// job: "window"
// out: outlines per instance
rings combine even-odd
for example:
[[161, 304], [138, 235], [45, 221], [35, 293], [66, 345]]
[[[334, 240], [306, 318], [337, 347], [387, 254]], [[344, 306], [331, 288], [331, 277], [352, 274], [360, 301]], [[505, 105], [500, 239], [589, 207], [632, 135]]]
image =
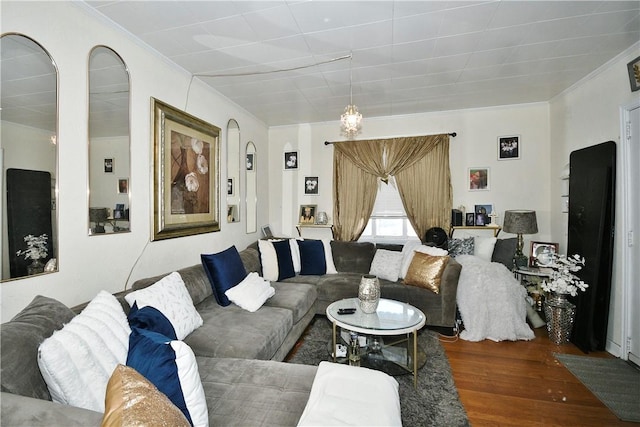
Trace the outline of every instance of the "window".
[[392, 180], [387, 184], [381, 183], [377, 195], [372, 214], [362, 235], [359, 240], [366, 241], [394, 243], [404, 243], [409, 240], [419, 240], [407, 217], [399, 194]]

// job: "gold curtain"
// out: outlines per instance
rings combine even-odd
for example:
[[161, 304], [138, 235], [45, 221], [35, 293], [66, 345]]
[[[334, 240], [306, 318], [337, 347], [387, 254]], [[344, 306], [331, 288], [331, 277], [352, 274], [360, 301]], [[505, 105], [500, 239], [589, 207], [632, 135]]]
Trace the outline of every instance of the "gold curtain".
[[429, 227], [438, 226], [448, 229], [450, 221], [450, 211], [452, 203], [449, 163], [449, 137], [446, 133], [437, 135], [334, 143], [334, 234], [336, 239], [350, 241], [357, 240], [366, 226], [372, 211], [377, 193], [377, 178], [387, 181], [389, 175], [395, 176], [407, 216], [417, 233], [422, 238]]
[[448, 231], [450, 224], [452, 201], [452, 192], [449, 163], [449, 138], [445, 135], [435, 147], [418, 161], [396, 173], [395, 177], [398, 188], [407, 216], [419, 238], [423, 240], [427, 230], [432, 227], [440, 227]]
[[355, 241], [360, 237], [371, 215], [377, 193], [377, 176], [368, 172], [357, 166], [341, 149], [335, 149], [334, 154], [334, 228], [333, 232], [335, 240], [348, 241]]

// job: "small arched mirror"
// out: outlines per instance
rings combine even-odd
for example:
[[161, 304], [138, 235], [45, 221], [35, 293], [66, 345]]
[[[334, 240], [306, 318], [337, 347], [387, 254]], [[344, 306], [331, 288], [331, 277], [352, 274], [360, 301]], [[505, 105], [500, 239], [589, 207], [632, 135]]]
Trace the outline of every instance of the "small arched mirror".
[[56, 65], [46, 50], [31, 38], [19, 34], [9, 33], [0, 37], [1, 67], [1, 130], [0, 165], [3, 173], [0, 178], [2, 225], [2, 281], [47, 272], [57, 271], [58, 232], [57, 227], [57, 131], [58, 120], [57, 95], [58, 78]]
[[246, 144], [245, 167], [245, 180], [246, 186], [245, 199], [247, 219], [246, 228], [246, 234], [257, 232], [257, 156], [255, 144], [251, 141]]
[[240, 196], [239, 185], [241, 156], [240, 155], [240, 131], [239, 126], [236, 120], [230, 119], [227, 125], [227, 222], [231, 223], [240, 222], [240, 217], [239, 208]]
[[129, 123], [129, 74], [124, 62], [116, 52], [106, 46], [97, 46], [91, 52], [89, 59], [89, 133], [88, 137], [89, 149], [89, 198], [88, 215], [90, 236], [130, 231], [130, 146]]

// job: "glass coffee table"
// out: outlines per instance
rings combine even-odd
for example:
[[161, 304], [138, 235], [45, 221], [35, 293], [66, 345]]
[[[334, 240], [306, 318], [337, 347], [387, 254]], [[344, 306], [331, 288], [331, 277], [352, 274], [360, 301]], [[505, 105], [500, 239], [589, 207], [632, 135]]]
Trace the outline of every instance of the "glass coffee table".
[[[368, 343], [366, 347], [361, 349], [361, 366], [381, 370], [392, 375], [397, 375], [401, 373], [412, 373], [414, 377], [414, 387], [417, 387], [417, 371], [426, 361], [426, 355], [417, 342], [417, 331], [425, 325], [426, 317], [422, 311], [406, 303], [381, 298], [375, 313], [368, 314], [361, 311], [358, 298], [350, 298], [337, 301], [329, 305], [326, 310], [327, 317], [332, 323], [333, 327], [331, 348], [334, 362], [338, 361], [335, 349], [338, 342], [337, 327], [343, 329], [366, 335]], [[338, 310], [343, 308], [355, 308], [355, 314], [338, 314]], [[398, 346], [405, 343], [407, 346]]]

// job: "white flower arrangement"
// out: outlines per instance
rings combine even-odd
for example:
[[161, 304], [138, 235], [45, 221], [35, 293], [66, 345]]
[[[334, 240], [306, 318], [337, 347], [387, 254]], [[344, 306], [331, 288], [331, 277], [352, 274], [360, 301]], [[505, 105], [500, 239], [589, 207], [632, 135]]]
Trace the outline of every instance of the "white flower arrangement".
[[24, 241], [25, 241], [27, 245], [27, 249], [17, 251], [16, 254], [18, 256], [24, 255], [25, 259], [29, 259], [36, 260], [46, 257], [48, 253], [47, 244], [48, 236], [47, 234], [43, 234], [39, 236], [34, 236], [30, 234], [24, 237]]
[[576, 254], [569, 257], [564, 255], [560, 255], [553, 253], [551, 262], [548, 266], [551, 270], [550, 278], [543, 281], [541, 286], [544, 291], [549, 292], [553, 292], [563, 294], [569, 294], [576, 297], [578, 290], [585, 291], [588, 285], [574, 274], [585, 266], [585, 258]]

